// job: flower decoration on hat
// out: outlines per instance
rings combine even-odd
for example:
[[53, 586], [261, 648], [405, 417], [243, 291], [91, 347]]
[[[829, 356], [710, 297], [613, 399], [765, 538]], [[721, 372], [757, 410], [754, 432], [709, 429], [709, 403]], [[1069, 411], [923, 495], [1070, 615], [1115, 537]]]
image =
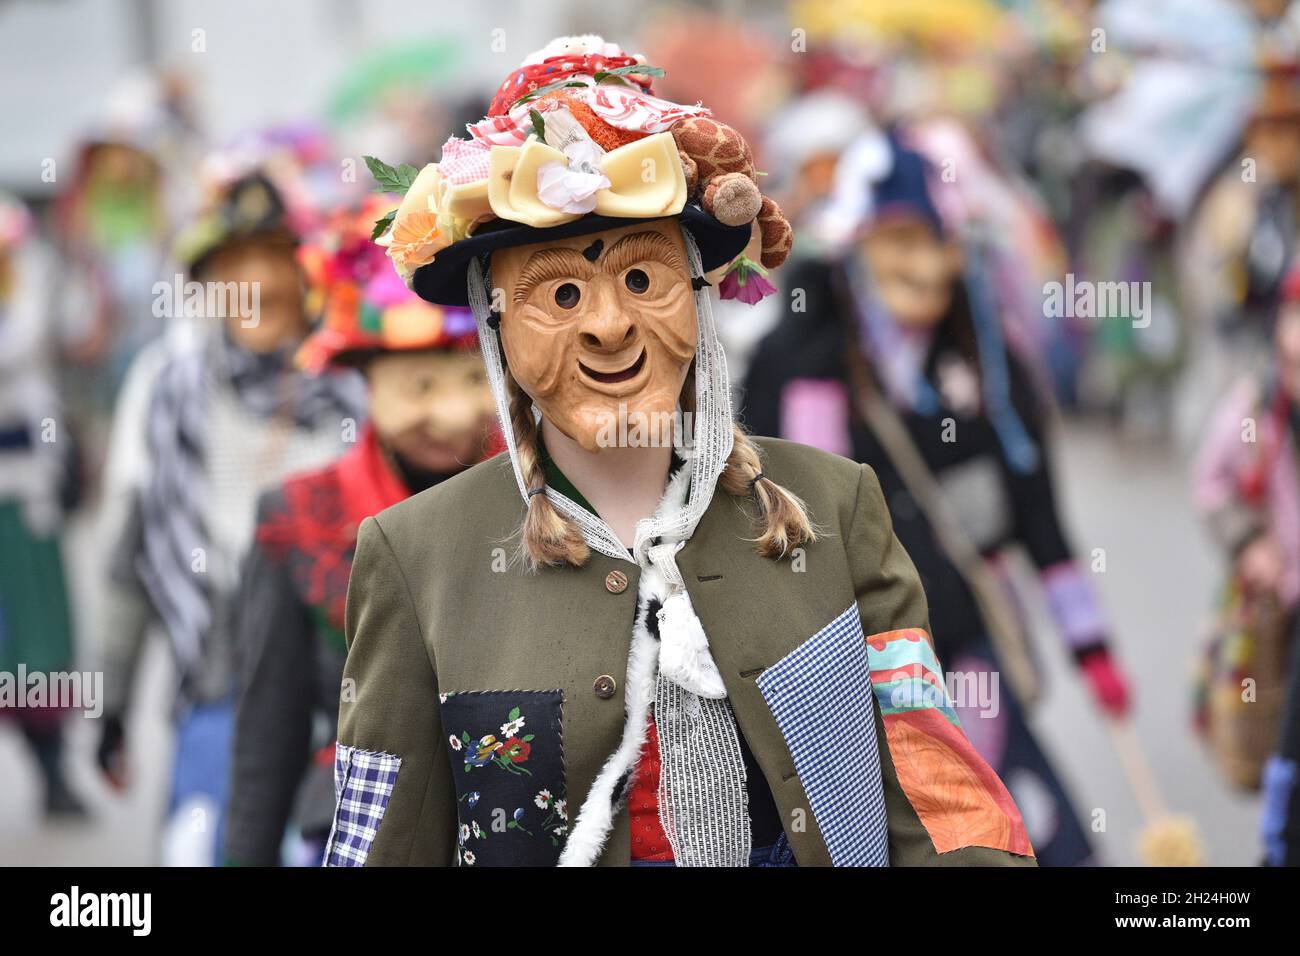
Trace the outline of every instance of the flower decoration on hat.
[[[368, 156], [367, 161], [381, 189], [405, 194], [398, 208], [375, 224], [374, 235], [407, 285], [450, 246], [513, 224], [539, 230], [567, 226], [587, 216], [620, 219], [648, 219], [679, 216], [689, 203], [698, 206], [721, 227], [740, 227], [756, 222], [762, 239], [761, 269], [779, 266], [789, 253], [793, 233], [778, 206], [760, 192], [751, 150], [739, 133], [713, 117], [704, 105], [677, 104], [653, 95], [652, 80], [664, 72], [596, 36], [562, 37], [528, 57], [498, 88], [486, 118], [467, 127], [471, 138], [451, 137], [443, 147], [441, 159], [418, 170], [407, 163], [394, 168]], [[751, 262], [730, 252], [725, 262], [742, 273], [722, 291], [748, 289], [731, 297], [748, 298], [769, 285]]]
[[[321, 316], [321, 323], [303, 344], [297, 357], [299, 366], [316, 373], [331, 365], [348, 365], [373, 352], [473, 347], [477, 337], [474, 317], [465, 309], [438, 307], [423, 301], [409, 290], [388, 262], [384, 249], [370, 240], [371, 227], [376, 215], [393, 206], [391, 197], [373, 196], [360, 208], [336, 213], [314, 241], [299, 248], [299, 259], [309, 283], [309, 303]], [[399, 241], [417, 243], [426, 240], [417, 235], [422, 216], [404, 223], [409, 229]]]
[[724, 276], [719, 285], [719, 296], [724, 299], [734, 299], [752, 305], [778, 290], [768, 279], [768, 270], [742, 254]]

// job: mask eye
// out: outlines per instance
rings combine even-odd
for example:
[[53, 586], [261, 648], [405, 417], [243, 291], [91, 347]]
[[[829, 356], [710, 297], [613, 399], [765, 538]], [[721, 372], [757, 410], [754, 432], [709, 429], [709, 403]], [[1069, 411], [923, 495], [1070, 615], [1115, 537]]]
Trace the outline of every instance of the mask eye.
[[567, 310], [573, 309], [579, 302], [581, 295], [579, 288], [574, 283], [564, 283], [555, 290], [554, 299], [557, 305], [561, 308]]
[[625, 285], [632, 292], [639, 295], [644, 293], [648, 290], [650, 283], [649, 277], [646, 272], [640, 269], [630, 269], [625, 276]]

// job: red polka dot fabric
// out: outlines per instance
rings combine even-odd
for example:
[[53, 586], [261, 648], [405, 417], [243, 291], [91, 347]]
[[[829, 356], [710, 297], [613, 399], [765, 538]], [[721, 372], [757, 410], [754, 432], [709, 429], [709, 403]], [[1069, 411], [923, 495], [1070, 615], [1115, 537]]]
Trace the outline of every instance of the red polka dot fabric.
[[628, 801], [631, 833], [631, 858], [635, 860], [661, 862], [673, 860], [672, 849], [659, 818], [658, 793], [661, 769], [657, 731], [652, 715], [648, 719], [647, 736]]
[[[500, 86], [491, 103], [487, 116], [492, 117], [505, 115], [516, 100], [542, 86], [579, 75], [592, 76], [597, 72], [632, 66], [638, 62], [632, 56], [606, 56], [598, 54], [581, 55], [559, 55], [547, 58], [540, 63], [524, 65], [513, 71]], [[632, 74], [624, 78], [639, 86], [647, 93], [651, 92], [650, 79], [642, 74]]]

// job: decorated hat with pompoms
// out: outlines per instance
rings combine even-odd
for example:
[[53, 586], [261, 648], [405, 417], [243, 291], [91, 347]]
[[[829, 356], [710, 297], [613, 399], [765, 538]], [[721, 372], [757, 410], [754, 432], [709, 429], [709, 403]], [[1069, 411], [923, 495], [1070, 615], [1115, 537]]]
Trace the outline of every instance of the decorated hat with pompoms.
[[355, 365], [377, 352], [472, 348], [478, 342], [475, 321], [468, 309], [433, 306], [412, 293], [395, 273], [383, 250], [370, 239], [373, 220], [394, 205], [393, 199], [374, 196], [360, 208], [337, 212], [317, 237], [299, 248], [299, 260], [308, 279], [310, 306], [321, 315], [320, 324], [304, 342], [297, 356], [298, 365], [314, 373], [333, 365]]
[[[751, 271], [777, 267], [789, 253], [793, 233], [776, 203], [761, 194], [751, 149], [738, 132], [712, 116], [706, 106], [674, 103], [654, 95], [652, 83], [663, 71], [595, 36], [560, 38], [528, 57], [497, 89], [488, 116], [468, 127], [469, 138], [453, 137], [443, 145], [440, 161], [418, 169], [410, 164], [392, 167], [372, 158], [366, 159], [381, 188], [405, 194], [399, 208], [376, 224], [375, 234], [401, 276], [424, 300], [444, 305], [466, 305], [468, 263], [499, 248], [544, 242], [662, 218], [677, 218], [695, 240], [706, 272], [734, 262]], [[761, 266], [741, 257], [757, 220], [762, 238]]]

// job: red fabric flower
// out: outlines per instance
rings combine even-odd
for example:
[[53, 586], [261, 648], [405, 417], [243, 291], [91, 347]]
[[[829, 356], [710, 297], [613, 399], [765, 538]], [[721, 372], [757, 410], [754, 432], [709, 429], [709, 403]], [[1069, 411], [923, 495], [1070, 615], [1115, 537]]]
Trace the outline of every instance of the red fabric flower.
[[519, 763], [527, 761], [531, 751], [531, 743], [523, 741], [516, 737], [511, 737], [502, 744], [499, 752], [512, 762]]

